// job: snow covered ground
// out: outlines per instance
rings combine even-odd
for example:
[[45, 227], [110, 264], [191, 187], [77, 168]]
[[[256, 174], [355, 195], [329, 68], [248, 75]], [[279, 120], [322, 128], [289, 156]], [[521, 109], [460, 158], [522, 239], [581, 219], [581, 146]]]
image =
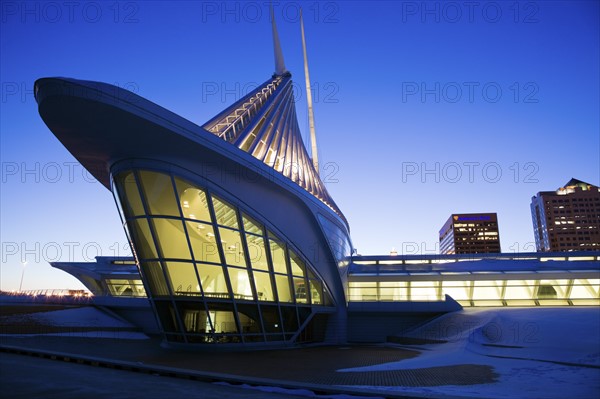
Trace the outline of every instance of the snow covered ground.
[[506, 308], [469, 309], [446, 315], [422, 327], [410, 336], [445, 341], [445, 343], [410, 346], [422, 350], [422, 354], [416, 358], [373, 366], [339, 370], [343, 372], [414, 369], [465, 364], [491, 365], [499, 376], [497, 383], [463, 386], [413, 387], [386, 387], [387, 390], [403, 393], [439, 397], [450, 395], [485, 398], [600, 398], [600, 307], [588, 308]]
[[30, 314], [36, 320], [45, 325], [64, 326], [93, 327], [117, 327], [125, 328], [134, 327], [133, 325], [125, 321], [116, 318], [93, 307], [82, 307], [77, 308]]
[[[18, 326], [23, 326], [21, 333], [0, 334], [12, 337], [46, 336], [64, 336], [73, 337], [127, 339], [149, 339], [146, 335], [136, 331], [136, 326], [118, 317], [90, 306], [75, 308], [9, 315], [0, 317], [1, 322], [7, 325]], [[44, 327], [56, 327], [55, 329]]]

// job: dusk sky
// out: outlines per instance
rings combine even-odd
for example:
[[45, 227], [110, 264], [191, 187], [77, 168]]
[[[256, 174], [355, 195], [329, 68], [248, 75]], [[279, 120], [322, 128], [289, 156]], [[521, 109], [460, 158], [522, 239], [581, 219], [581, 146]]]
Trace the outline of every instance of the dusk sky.
[[[600, 9], [598, 1], [480, 2], [441, 2], [277, 1], [274, 8], [286, 64], [297, 85], [297, 109], [304, 140], [309, 141], [298, 9], [303, 6], [322, 176], [328, 190], [349, 221], [354, 247], [363, 255], [388, 254], [393, 247], [401, 254], [438, 253], [438, 232], [451, 213], [497, 212], [502, 252], [536, 251], [529, 206], [533, 194], [556, 189], [573, 177], [598, 186], [600, 179]], [[27, 261], [22, 289], [83, 288], [76, 279], [49, 266], [50, 261], [92, 261], [95, 256], [131, 255], [111, 193], [87, 174], [44, 124], [38, 113], [32, 87], [37, 78], [58, 76], [105, 82], [124, 87], [200, 125], [273, 75], [274, 65], [268, 2], [124, 1], [34, 2], [2, 1], [0, 38], [1, 106], [1, 290], [19, 289], [23, 261]]]

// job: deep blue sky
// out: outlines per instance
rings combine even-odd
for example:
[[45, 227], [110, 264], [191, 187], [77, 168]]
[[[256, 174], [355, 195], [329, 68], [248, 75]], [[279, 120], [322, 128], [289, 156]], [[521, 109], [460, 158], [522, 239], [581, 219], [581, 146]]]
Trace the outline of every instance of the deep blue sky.
[[[452, 212], [498, 212], [503, 252], [534, 250], [529, 202], [538, 191], [555, 189], [574, 177], [597, 185], [600, 179], [599, 62], [599, 3], [595, 1], [479, 2], [471, 9], [468, 2], [277, 2], [275, 9], [286, 64], [298, 85], [298, 113], [306, 141], [308, 135], [301, 46], [297, 10], [303, 5], [323, 180], [349, 221], [354, 244], [360, 254], [386, 254], [394, 247], [400, 253], [437, 253], [437, 232]], [[274, 69], [271, 30], [266, 2], [76, 2], [70, 9], [67, 2], [1, 2], [1, 17], [1, 228], [2, 256], [0, 289], [19, 288], [22, 258], [28, 261], [22, 288], [79, 287], [75, 280], [47, 265], [49, 260], [84, 261], [99, 255], [129, 254], [111, 194], [87, 175], [41, 121], [32, 92], [34, 80], [41, 77], [62, 76], [101, 81], [125, 87], [193, 121], [199, 125], [271, 75]]]

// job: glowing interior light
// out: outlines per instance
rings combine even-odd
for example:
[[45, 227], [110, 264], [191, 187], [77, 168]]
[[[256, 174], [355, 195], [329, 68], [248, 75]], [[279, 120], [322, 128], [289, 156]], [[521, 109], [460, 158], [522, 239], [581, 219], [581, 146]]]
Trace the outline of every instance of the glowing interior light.
[[183, 208], [189, 208], [189, 202], [187, 200], [183, 200], [185, 201], [182, 201], [182, 204]]

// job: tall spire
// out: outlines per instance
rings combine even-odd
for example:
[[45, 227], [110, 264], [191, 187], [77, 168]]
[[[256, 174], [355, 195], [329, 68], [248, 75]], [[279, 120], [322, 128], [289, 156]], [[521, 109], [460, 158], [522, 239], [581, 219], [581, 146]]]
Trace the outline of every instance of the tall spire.
[[272, 30], [274, 48], [275, 64], [275, 74], [282, 76], [286, 71], [282, 52], [279, 38], [275, 21], [275, 18], [272, 5], [271, 4], [270, 10], [271, 12]]
[[314, 117], [310, 79], [309, 75], [307, 55], [304, 29], [302, 13], [302, 9], [300, 7], [300, 21], [302, 41], [304, 60], [304, 64], [305, 80], [307, 97], [308, 113], [311, 145], [312, 163], [318, 175], [319, 172], [319, 167], [315, 128]]

